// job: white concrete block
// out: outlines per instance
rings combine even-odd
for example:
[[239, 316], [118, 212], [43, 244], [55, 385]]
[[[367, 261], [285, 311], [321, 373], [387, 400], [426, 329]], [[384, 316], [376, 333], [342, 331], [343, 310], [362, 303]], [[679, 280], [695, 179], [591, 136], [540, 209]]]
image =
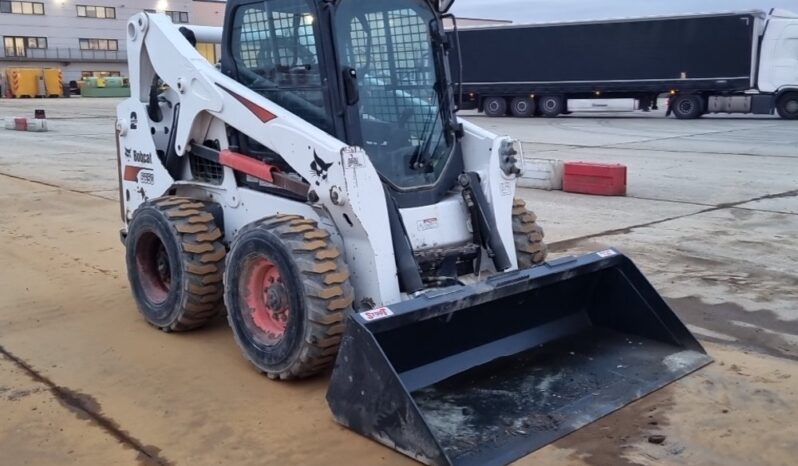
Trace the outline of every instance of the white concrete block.
[[28, 119], [27, 122], [29, 132], [47, 132], [48, 130], [47, 123], [47, 119]]
[[14, 130], [15, 128], [15, 123], [16, 117], [5, 117], [4, 120], [4, 128], [7, 130]]
[[562, 190], [564, 173], [564, 162], [560, 160], [540, 159], [535, 159], [527, 158], [524, 162], [524, 171], [522, 176], [518, 181], [518, 187], [547, 190]]

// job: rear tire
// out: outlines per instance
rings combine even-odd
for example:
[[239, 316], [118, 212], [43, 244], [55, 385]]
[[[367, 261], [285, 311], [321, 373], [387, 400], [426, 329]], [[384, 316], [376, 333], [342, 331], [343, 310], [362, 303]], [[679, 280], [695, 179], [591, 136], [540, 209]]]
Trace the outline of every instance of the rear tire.
[[777, 103], [777, 112], [781, 118], [789, 120], [794, 120], [798, 119], [798, 92], [788, 92], [780, 97]]
[[528, 269], [544, 263], [548, 254], [548, 248], [544, 241], [544, 232], [541, 226], [537, 224], [537, 218], [535, 214], [527, 209], [524, 201], [516, 198], [514, 201], [512, 220], [514, 240], [518, 261], [518, 267], [521, 269]]
[[225, 274], [225, 300], [228, 310], [228, 319], [236, 339], [244, 354], [257, 368], [271, 378], [284, 380], [308, 377], [322, 371], [333, 363], [343, 334], [345, 317], [352, 307], [354, 295], [349, 279], [350, 273], [341, 253], [331, 242], [329, 232], [319, 227], [316, 222], [296, 215], [279, 215], [254, 223], [242, 229], [234, 241], [229, 254]]
[[544, 96], [540, 98], [538, 104], [541, 112], [544, 117], [553, 118], [558, 116], [566, 111], [566, 99], [562, 96], [554, 95], [552, 96]]
[[513, 116], [515, 117], [524, 118], [530, 117], [536, 112], [536, 107], [534, 99], [527, 97], [515, 97], [511, 102], [510, 108]]
[[688, 94], [686, 95], [679, 95], [674, 98], [672, 102], [672, 112], [676, 118], [685, 120], [692, 119], [696, 119], [702, 116], [705, 112], [705, 107], [704, 100], [701, 96]]
[[483, 106], [485, 114], [490, 117], [502, 117], [507, 115], [508, 108], [507, 101], [504, 97], [489, 97], [485, 99]]
[[130, 285], [139, 310], [150, 324], [166, 332], [192, 330], [203, 326], [219, 314], [222, 309], [222, 284], [224, 261], [226, 250], [220, 241], [222, 233], [215, 223], [209, 203], [185, 198], [169, 196], [149, 201], [136, 210], [130, 223], [126, 240], [126, 261]]

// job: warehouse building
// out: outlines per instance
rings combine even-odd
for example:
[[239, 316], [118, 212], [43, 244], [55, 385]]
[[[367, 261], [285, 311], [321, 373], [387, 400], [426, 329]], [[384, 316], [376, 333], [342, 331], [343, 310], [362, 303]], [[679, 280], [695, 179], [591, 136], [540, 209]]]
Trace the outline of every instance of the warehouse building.
[[[30, 1], [0, 0], [0, 33], [4, 45], [0, 50], [0, 69], [20, 67], [31, 68], [61, 68], [65, 82], [76, 81], [89, 76], [127, 76], [126, 40], [125, 35], [127, 19], [141, 10], [164, 12], [176, 23], [186, 23], [216, 26], [222, 26], [225, 3], [221, 0], [52, 0]], [[218, 61], [220, 51], [217, 45], [199, 43], [198, 48], [212, 63]]]

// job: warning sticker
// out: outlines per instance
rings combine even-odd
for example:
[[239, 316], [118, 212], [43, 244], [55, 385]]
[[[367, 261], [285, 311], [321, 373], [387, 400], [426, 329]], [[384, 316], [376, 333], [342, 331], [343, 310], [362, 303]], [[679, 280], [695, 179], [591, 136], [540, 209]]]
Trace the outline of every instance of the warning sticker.
[[388, 307], [383, 307], [376, 309], [372, 310], [363, 312], [360, 313], [360, 316], [367, 321], [374, 321], [386, 318], [395, 315]]
[[439, 228], [439, 222], [437, 218], [430, 218], [418, 221], [417, 226], [419, 231], [426, 231]]
[[611, 249], [595, 253], [600, 257], [605, 258], [615, 256], [619, 253]]

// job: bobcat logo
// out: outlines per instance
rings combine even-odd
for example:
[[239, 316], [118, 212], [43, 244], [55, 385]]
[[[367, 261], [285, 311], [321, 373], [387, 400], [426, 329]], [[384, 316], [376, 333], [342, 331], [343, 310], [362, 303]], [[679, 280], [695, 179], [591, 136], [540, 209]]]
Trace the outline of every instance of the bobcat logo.
[[316, 182], [317, 187], [321, 184], [320, 180], [326, 181], [328, 178], [329, 169], [332, 167], [333, 163], [327, 163], [317, 155], [317, 154], [314, 150], [314, 160], [310, 166], [311, 169], [318, 179]]
[[124, 155], [126, 159], [130, 160], [132, 156], [132, 149], [128, 148], [124, 148]]

